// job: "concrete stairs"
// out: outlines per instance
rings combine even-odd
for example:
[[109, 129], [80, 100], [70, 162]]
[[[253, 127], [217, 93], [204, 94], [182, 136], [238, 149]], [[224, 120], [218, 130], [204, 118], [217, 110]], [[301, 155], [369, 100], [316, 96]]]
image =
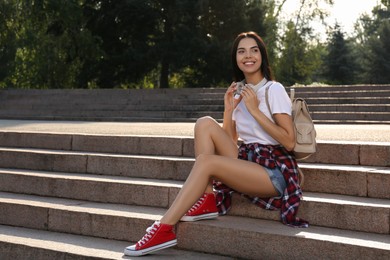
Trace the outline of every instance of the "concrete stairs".
[[367, 124], [386, 124], [390, 123], [390, 85], [348, 85], [344, 86], [324, 86], [320, 87], [310, 86], [296, 88], [297, 97], [305, 98], [308, 104], [314, 122], [328, 124], [335, 123], [340, 124], [345, 124], [349, 123], [356, 124], [362, 123]]
[[[39, 90], [11, 89], [0, 90], [0, 119], [62, 120], [101, 121], [160, 122], [193, 122], [198, 118], [205, 115], [209, 115], [221, 121], [223, 117], [223, 96], [226, 89], [158, 89], [152, 90], [142, 89], [123, 90], [113, 89], [85, 90], [81, 89], [69, 90]], [[345, 86], [314, 86], [296, 87], [296, 96], [306, 98], [315, 124], [323, 123], [328, 124], [334, 123], [341, 124], [357, 123], [372, 124], [390, 124], [390, 85], [349, 85]]]
[[[193, 137], [137, 136], [0, 131], [0, 259], [126, 259], [122, 254], [124, 247], [141, 238], [147, 227], [162, 216], [174, 199], [193, 165]], [[279, 222], [279, 212], [263, 210], [251, 204], [235, 193], [232, 209], [228, 215], [214, 220], [189, 223], [180, 222], [176, 227], [178, 246], [146, 257], [152, 259], [312, 259], [390, 259], [390, 143], [337, 142], [319, 141], [319, 152], [300, 165], [305, 173], [304, 198], [298, 215], [311, 223], [308, 229], [298, 229], [285, 226]]]

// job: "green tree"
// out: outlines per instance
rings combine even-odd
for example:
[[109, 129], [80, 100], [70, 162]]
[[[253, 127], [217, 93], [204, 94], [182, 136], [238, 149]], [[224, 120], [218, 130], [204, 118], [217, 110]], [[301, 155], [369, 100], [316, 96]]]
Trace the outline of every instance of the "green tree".
[[8, 1], [2, 1], [0, 4], [0, 88], [4, 88], [10, 84], [8, 75], [13, 71], [14, 62], [16, 50], [15, 43], [17, 36], [14, 29], [10, 26], [9, 21], [11, 20], [11, 16], [14, 12], [14, 6]]
[[286, 85], [292, 85], [297, 82], [304, 83], [306, 82], [310, 74], [306, 52], [307, 45], [301, 35], [299, 35], [293, 23], [291, 21], [287, 26], [287, 30], [284, 35], [282, 39], [284, 43], [284, 47], [281, 53], [281, 57], [279, 60], [277, 71], [277, 77], [280, 82]]
[[169, 88], [170, 78], [178, 74], [183, 75], [182, 79], [189, 82], [189, 87], [199, 84], [199, 75], [195, 67], [202, 65], [200, 55], [205, 47], [204, 39], [199, 34], [199, 19], [202, 6], [202, 1], [195, 2], [190, 0], [183, 0], [179, 1], [169, 0], [160, 1], [160, 8], [161, 12], [159, 21], [161, 25], [161, 29], [158, 34], [156, 46], [158, 50], [160, 60], [159, 61], [160, 76], [159, 80], [161, 88]]
[[371, 55], [368, 56], [368, 62], [367, 71], [369, 83], [380, 84], [386, 84], [390, 83], [390, 21], [386, 19], [381, 25], [378, 30], [378, 37], [372, 37], [368, 42], [369, 49]]
[[355, 38], [355, 55], [360, 65], [359, 76], [359, 82], [366, 83], [389, 83], [390, 81], [388, 76], [390, 73], [389, 61], [390, 57], [389, 47], [389, 32], [390, 10], [390, 1], [386, 0], [382, 0], [380, 5], [373, 8], [371, 15], [365, 14], [360, 17], [355, 24], [355, 29], [356, 33]]
[[127, 0], [106, 1], [93, 0], [8, 0], [0, 3], [0, 30], [0, 54], [1, 66], [0, 81], [2, 85], [23, 88], [99, 88], [158, 86], [162, 87], [177, 86], [203, 87], [214, 86], [228, 83], [231, 79], [231, 69], [230, 52], [232, 41], [238, 33], [252, 30], [258, 32], [268, 44], [271, 57], [275, 56], [277, 18], [275, 1], [247, 0], [228, 1], [218, 0], [211, 1], [207, 0]]
[[353, 56], [351, 48], [342, 31], [340, 26], [336, 23], [333, 29], [329, 33], [327, 48], [327, 54], [324, 60], [324, 74], [327, 84], [351, 84], [355, 83], [355, 77], [357, 69], [357, 66]]
[[369, 81], [369, 83], [378, 83], [376, 84], [390, 83], [390, 1], [386, 0], [382, 0], [382, 5], [377, 6], [373, 11], [374, 16], [373, 27], [377, 29], [373, 32], [372, 32], [367, 42], [368, 47], [369, 51], [367, 57], [367, 65], [366, 69], [367, 73], [367, 78]]
[[145, 74], [152, 70], [158, 61], [156, 47], [156, 39], [159, 28], [158, 19], [158, 7], [153, 0], [120, 0], [112, 1], [86, 0], [83, 6], [84, 19], [86, 20], [86, 28], [94, 37], [100, 41], [100, 46], [101, 54], [98, 61], [91, 60], [82, 67], [80, 78], [81, 84], [85, 86], [87, 83], [92, 81], [98, 88], [111, 88], [125, 86], [130, 86], [143, 78]]
[[[276, 26], [276, 21], [271, 19], [267, 20], [267, 14], [271, 13], [271, 6], [259, 0], [245, 1], [231, 1], [216, 0], [212, 1], [201, 1], [201, 14], [198, 18], [198, 35], [197, 39], [202, 43], [195, 53], [197, 58], [193, 68], [194, 76], [192, 79], [188, 78], [192, 83], [196, 82], [195, 86], [203, 87], [208, 86], [227, 85], [232, 79], [231, 57], [230, 56], [233, 39], [240, 33], [246, 31], [256, 31], [267, 41], [270, 31], [266, 25], [271, 25]], [[188, 85], [192, 84], [188, 81]]]
[[334, 0], [325, 0], [321, 1], [309, 0], [300, 0], [300, 4], [297, 13], [294, 18], [290, 19], [287, 23], [285, 28], [282, 28], [284, 32], [281, 36], [280, 41], [280, 45], [278, 46], [280, 55], [278, 59], [275, 73], [278, 80], [285, 85], [291, 85], [298, 83], [308, 84], [312, 82], [313, 77], [318, 74], [317, 72], [321, 65], [321, 48], [317, 48], [318, 40], [314, 34], [313, 29], [310, 24], [310, 21], [317, 19], [323, 21], [327, 14], [320, 6], [321, 2], [327, 4], [332, 5]]
[[[31, 88], [73, 88], [78, 86], [77, 79], [79, 71], [85, 60], [94, 59], [96, 51], [96, 44], [90, 33], [83, 28], [84, 23], [82, 14], [81, 1], [54, 0], [28, 1], [22, 1], [14, 0], [12, 1], [7, 1], [9, 12], [3, 16], [5, 20], [6, 29], [14, 33], [12, 48], [9, 48], [8, 64], [12, 64], [12, 70], [8, 70], [7, 78], [5, 81], [8, 87]], [[1, 45], [7, 44], [2, 40]]]

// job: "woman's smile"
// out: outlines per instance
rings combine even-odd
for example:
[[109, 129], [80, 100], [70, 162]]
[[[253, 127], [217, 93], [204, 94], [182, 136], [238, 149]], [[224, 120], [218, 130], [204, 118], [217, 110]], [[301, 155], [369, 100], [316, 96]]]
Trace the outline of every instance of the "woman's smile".
[[243, 63], [245, 64], [243, 65], [250, 66], [251, 66], [255, 64], [255, 61], [247, 61]]

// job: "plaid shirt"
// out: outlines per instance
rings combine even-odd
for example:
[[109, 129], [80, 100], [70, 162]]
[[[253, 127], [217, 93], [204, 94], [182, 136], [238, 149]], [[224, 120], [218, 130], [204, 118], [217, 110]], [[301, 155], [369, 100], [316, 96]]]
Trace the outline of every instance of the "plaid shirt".
[[[295, 159], [282, 145], [263, 145], [255, 143], [250, 144], [242, 144], [239, 148], [238, 157], [239, 159], [251, 161], [272, 169], [277, 167], [281, 170], [287, 185], [281, 198], [263, 198], [244, 196], [250, 200], [259, 207], [270, 210], [275, 210], [280, 209], [281, 216], [281, 220], [284, 224], [295, 227], [308, 227], [308, 222], [297, 217], [298, 209], [302, 195], [302, 191], [298, 182], [298, 173], [297, 164]], [[234, 190], [220, 182], [214, 181], [214, 189], [217, 199], [217, 205], [220, 215], [225, 215], [231, 207], [231, 197]]]

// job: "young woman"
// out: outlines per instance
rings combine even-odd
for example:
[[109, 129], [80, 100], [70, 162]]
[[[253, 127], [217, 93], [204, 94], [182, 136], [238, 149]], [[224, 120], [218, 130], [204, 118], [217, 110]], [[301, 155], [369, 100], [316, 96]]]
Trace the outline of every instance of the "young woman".
[[[269, 209], [281, 208], [281, 220], [286, 224], [294, 226], [307, 226], [307, 222], [299, 219], [296, 215], [302, 193], [298, 183], [296, 162], [291, 152], [295, 145], [295, 137], [293, 123], [291, 119], [291, 102], [283, 86], [279, 83], [273, 81], [265, 45], [260, 36], [253, 32], [240, 33], [233, 43], [232, 58], [235, 80], [229, 87], [224, 96], [224, 115], [222, 128], [213, 118], [204, 117], [197, 120], [194, 131], [195, 149], [195, 163], [187, 179], [172, 205], [161, 219], [148, 228], [145, 236], [134, 245], [128, 247], [124, 250], [125, 255], [133, 256], [144, 255], [158, 250], [176, 245], [177, 241], [173, 228], [178, 221], [193, 221], [216, 218], [220, 214], [225, 214], [229, 207], [231, 190], [239, 192], [254, 200], [259, 206]], [[265, 102], [265, 90], [269, 87], [269, 101], [273, 117], [269, 111]], [[235, 93], [238, 87], [236, 82], [242, 82], [245, 86], [240, 94]], [[237, 150], [238, 137], [243, 141]]]

